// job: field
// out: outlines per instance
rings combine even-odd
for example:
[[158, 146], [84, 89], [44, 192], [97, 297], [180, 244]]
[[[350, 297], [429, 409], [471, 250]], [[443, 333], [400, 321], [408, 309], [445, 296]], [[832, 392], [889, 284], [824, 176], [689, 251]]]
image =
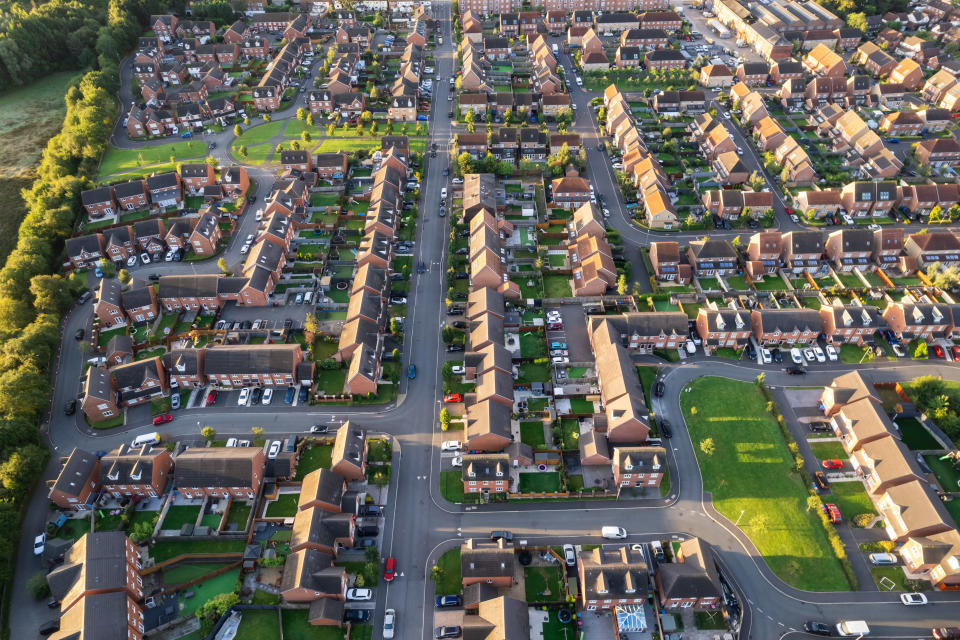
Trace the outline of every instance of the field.
[[[345, 630], [334, 626], [315, 626], [310, 624], [308, 620], [308, 610], [285, 610], [281, 611], [283, 635], [284, 640], [342, 640], [345, 636]], [[359, 627], [354, 626], [351, 630], [351, 638], [356, 638]], [[278, 635], [272, 636], [262, 636], [263, 638], [274, 637], [281, 637]], [[274, 612], [269, 612], [274, 615]]]
[[942, 446], [919, 421], [914, 418], [897, 418], [897, 424], [900, 429], [903, 441], [911, 450], [931, 450], [940, 449]]
[[519, 486], [518, 488], [521, 493], [538, 492], [550, 492], [563, 490], [559, 472], [535, 472], [533, 473], [519, 473]]
[[834, 502], [839, 508], [845, 519], [852, 522], [853, 518], [859, 514], [865, 514], [876, 515], [876, 511], [861, 482], [855, 481], [851, 482], [832, 482], [831, 487], [831, 498], [824, 497], [824, 502]]
[[459, 594], [462, 589], [461, 566], [461, 551], [459, 547], [444, 552], [438, 559], [437, 564], [441, 571], [438, 579], [435, 583], [435, 591], [436, 595], [450, 595]]
[[266, 517], [291, 517], [296, 514], [299, 498], [299, 494], [285, 493], [279, 495], [276, 500], [269, 503], [266, 512]]
[[313, 445], [302, 450], [296, 469], [296, 478], [302, 479], [307, 474], [319, 468], [330, 468], [332, 457], [332, 445]]
[[236, 640], [258, 640], [262, 638], [276, 638], [280, 637], [280, 622], [276, 610], [250, 610], [243, 612], [241, 621], [235, 637]]
[[[839, 563], [831, 549], [818, 515], [808, 510], [806, 505], [807, 491], [801, 478], [793, 470], [793, 460], [776, 423], [766, 410], [766, 400], [754, 384], [707, 377], [698, 379], [690, 385], [692, 392], [681, 394], [681, 405], [704, 480], [704, 490], [711, 491], [715, 508], [732, 522], [739, 519], [741, 528], [755, 544], [772, 570], [788, 584], [801, 589], [824, 591], [848, 590], [849, 586]], [[708, 456], [699, 445], [708, 438], [712, 438], [715, 450]]]
[[170, 162], [171, 156], [177, 161], [193, 158], [204, 158], [206, 154], [206, 142], [198, 140], [188, 140], [186, 141], [157, 145], [136, 149], [120, 149], [112, 147], [106, 152], [101, 163], [99, 175], [101, 179], [116, 174], [141, 168]]
[[66, 110], [64, 100], [65, 88], [77, 74], [66, 72], [52, 74], [31, 85], [0, 96], [0, 200], [5, 206], [4, 214], [0, 218], [0, 260], [4, 259], [17, 241], [16, 231], [25, 213], [19, 190], [30, 186], [33, 179], [33, 170], [48, 139], [59, 131]]

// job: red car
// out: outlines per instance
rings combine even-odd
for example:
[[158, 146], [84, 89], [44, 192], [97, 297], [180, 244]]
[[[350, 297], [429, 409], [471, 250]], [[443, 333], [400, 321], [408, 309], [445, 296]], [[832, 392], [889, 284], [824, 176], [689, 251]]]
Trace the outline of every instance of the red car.
[[383, 577], [386, 582], [392, 582], [396, 575], [396, 561], [394, 557], [390, 557], [386, 559]]
[[932, 350], [933, 354], [938, 358], [944, 358], [946, 357], [944, 349], [939, 345], [933, 345]]
[[822, 465], [824, 469], [833, 470], [841, 469], [843, 465], [842, 460], [836, 459], [828, 459], [822, 461]]
[[218, 390], [211, 390], [207, 396], [207, 405], [213, 404], [216, 402], [218, 395]]
[[842, 522], [842, 515], [839, 509], [834, 503], [828, 503], [823, 505], [824, 512], [827, 514], [831, 522], [835, 524]]
[[794, 209], [788, 206], [786, 206], [785, 209], [786, 213], [790, 215], [794, 214], [795, 213]]
[[172, 414], [162, 414], [153, 418], [152, 424], [155, 426], [161, 425], [172, 421], [173, 419]]
[[954, 360], [958, 362], [960, 362], [960, 346], [955, 345], [951, 347], [951, 352]]
[[461, 394], [456, 393], [452, 394], [445, 395], [443, 399], [445, 403], [455, 403], [462, 402], [463, 399]]

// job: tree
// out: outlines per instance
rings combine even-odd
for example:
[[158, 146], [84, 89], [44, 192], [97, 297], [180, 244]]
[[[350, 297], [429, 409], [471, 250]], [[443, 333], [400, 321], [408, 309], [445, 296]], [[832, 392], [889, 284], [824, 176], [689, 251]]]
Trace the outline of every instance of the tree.
[[737, 235], [731, 242], [731, 244], [735, 247], [739, 247], [741, 244], [741, 239], [740, 235]]
[[0, 466], [0, 483], [6, 491], [12, 494], [22, 494], [31, 488], [33, 479], [41, 473], [45, 466], [49, 457], [48, 449], [32, 444], [28, 444], [14, 450]]
[[40, 571], [33, 574], [27, 581], [25, 585], [26, 591], [37, 600], [42, 600], [50, 596], [50, 589], [46, 579], [46, 571]]
[[225, 274], [230, 275], [231, 271], [224, 257], [218, 258], [217, 264], [218, 268]]
[[535, 269], [539, 271], [543, 269], [544, 265], [543, 257], [539, 254], [535, 261]]
[[395, 335], [401, 332], [401, 327], [399, 318], [393, 317], [390, 322], [390, 329], [391, 333]]
[[201, 624], [205, 625], [211, 629], [217, 620], [225, 614], [230, 608], [239, 603], [239, 596], [233, 592], [220, 593], [209, 600], [196, 610], [195, 614], [197, 618], [201, 620]]
[[248, 152], [247, 148], [245, 145], [241, 145], [238, 149], [237, 151], [239, 156], [243, 158], [247, 158]]
[[210, 443], [216, 438], [216, 432], [211, 426], [206, 426], [201, 429], [201, 436]]
[[715, 452], [715, 445], [714, 441], [712, 437], [700, 441], [699, 446], [700, 450], [707, 456], [712, 456]]
[[70, 305], [74, 297], [69, 282], [59, 275], [37, 275], [30, 279], [29, 290], [33, 297], [33, 305], [38, 313], [60, 314]]
[[382, 13], [378, 11], [375, 15], [372, 22], [372, 26], [376, 28], [382, 28], [385, 24], [385, 19]]
[[304, 142], [309, 142], [313, 139], [309, 131], [304, 130], [301, 134], [301, 140]]
[[326, 130], [328, 138], [333, 136], [335, 132], [335, 127], [332, 123], [327, 126]]
[[441, 426], [442, 431], [446, 431], [450, 428], [451, 416], [449, 410], [443, 407], [439, 415]]
[[243, 130], [239, 124], [235, 124], [233, 131], [235, 137], [239, 137], [243, 134]]
[[307, 109], [303, 107], [299, 107], [296, 112], [296, 116], [297, 120], [304, 121], [309, 113]]
[[262, 117], [265, 123], [270, 123], [272, 120], [272, 115], [269, 113], [263, 113]]
[[262, 427], [252, 427], [251, 432], [254, 438], [258, 440], [263, 439], [264, 431]]
[[315, 313], [308, 313], [305, 318], [303, 327], [307, 343], [311, 345], [314, 343], [317, 334], [319, 330], [319, 321]]
[[617, 293], [620, 295], [626, 295], [629, 289], [629, 287], [625, 272], [619, 276], [617, 280]]
[[926, 359], [928, 356], [928, 351], [927, 344], [921, 340], [917, 345], [914, 351], [913, 355], [914, 359]]
[[306, 117], [306, 122], [308, 126], [314, 126], [314, 118], [313, 113], [308, 113]]
[[847, 15], [846, 21], [848, 26], [865, 34], [868, 30], [868, 25], [866, 15], [864, 12], [854, 12]]
[[129, 283], [132, 279], [130, 273], [125, 269], [120, 269], [117, 275], [117, 279], [121, 282], [125, 284]]
[[467, 152], [462, 152], [457, 158], [457, 165], [460, 175], [470, 174], [475, 172], [475, 162], [473, 157]]

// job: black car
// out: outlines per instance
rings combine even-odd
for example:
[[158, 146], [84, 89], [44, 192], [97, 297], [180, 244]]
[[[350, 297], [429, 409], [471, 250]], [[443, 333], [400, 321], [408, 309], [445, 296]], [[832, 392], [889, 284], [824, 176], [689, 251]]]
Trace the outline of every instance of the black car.
[[378, 505], [361, 505], [359, 511], [358, 515], [361, 516], [374, 517], [378, 517], [383, 516], [383, 508]]
[[366, 524], [356, 528], [358, 535], [366, 537], [376, 537], [379, 533], [379, 527], [376, 525], [370, 524]]
[[254, 203], [256, 200], [256, 196], [252, 195], [247, 198], [248, 203]]
[[512, 532], [505, 530], [495, 530], [490, 532], [490, 538], [493, 542], [502, 539], [508, 542], [512, 542], [513, 538]]
[[443, 175], [445, 176], [449, 176], [450, 172], [449, 168], [445, 168], [443, 171]]
[[458, 272], [454, 275], [456, 279], [468, 279], [469, 277], [468, 273], [464, 272]]
[[263, 391], [261, 387], [255, 387], [251, 394], [251, 404], [259, 404], [261, 400]]
[[83, 340], [85, 336], [85, 330], [81, 328], [76, 331], [75, 335], [75, 339], [79, 341], [79, 340]]
[[350, 622], [365, 623], [369, 621], [371, 617], [371, 611], [366, 609], [345, 609], [343, 620], [346, 622]]
[[461, 321], [455, 321], [450, 324], [455, 328], [460, 329], [466, 329], [467, 326], [465, 322]]
[[809, 429], [814, 432], [830, 432], [832, 429], [829, 423], [822, 421], [813, 421], [808, 423]]
[[665, 419], [661, 419], [659, 422], [659, 430], [662, 435], [667, 438], [672, 438], [672, 432], [669, 421]]
[[440, 640], [452, 638], [457, 638], [461, 636], [461, 627], [457, 626], [442, 626], [436, 628], [434, 635], [436, 639]]
[[774, 362], [778, 363], [782, 363], [783, 357], [782, 352], [778, 349], [773, 349], [772, 352], [771, 351]]
[[654, 387], [654, 395], [657, 397], [663, 397], [665, 390], [665, 386], [662, 380], [657, 380]]
[[832, 635], [832, 630], [831, 626], [825, 623], [816, 621], [808, 621], [804, 623], [804, 630], [808, 633], [819, 635], [830, 636]]
[[73, 399], [66, 402], [64, 406], [64, 411], [65, 415], [72, 415], [76, 412], [77, 400]]
[[161, 275], [157, 274], [150, 274], [147, 278], [151, 281], [159, 281]]
[[807, 372], [802, 367], [798, 366], [792, 366], [787, 369], [787, 373], [791, 375], [803, 375]]
[[452, 307], [447, 310], [447, 315], [462, 315], [464, 310], [460, 307]]

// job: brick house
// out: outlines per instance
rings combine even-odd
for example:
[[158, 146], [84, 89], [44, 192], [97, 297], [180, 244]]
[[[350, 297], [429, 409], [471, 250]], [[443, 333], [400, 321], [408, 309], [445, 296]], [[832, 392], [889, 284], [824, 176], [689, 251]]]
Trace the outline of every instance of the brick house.
[[313, 161], [311, 153], [307, 150], [301, 150], [287, 149], [281, 151], [280, 158], [280, 163], [285, 173], [289, 173], [293, 171], [305, 172], [313, 170]]
[[264, 476], [265, 452], [263, 448], [253, 447], [233, 447], [229, 448], [190, 448], [180, 453], [175, 460], [176, 468], [175, 481], [178, 492], [188, 499], [205, 497], [220, 498], [253, 499], [258, 493]]
[[924, 269], [928, 265], [938, 261], [944, 267], [955, 265], [960, 266], [960, 241], [954, 233], [947, 231], [935, 231], [927, 233], [915, 233], [908, 236], [903, 246], [905, 255], [913, 261], [917, 268]]
[[758, 344], [769, 346], [790, 345], [800, 342], [809, 343], [815, 340], [823, 330], [819, 312], [813, 309], [775, 308], [766, 308], [752, 311], [751, 315], [754, 337]]
[[712, 548], [708, 543], [698, 538], [691, 538], [680, 543], [674, 562], [660, 564], [655, 575], [655, 580], [660, 597], [661, 606], [668, 610], [689, 608], [707, 610], [716, 608], [721, 602], [722, 590], [713, 557]]
[[935, 167], [949, 166], [954, 167], [960, 164], [960, 143], [952, 138], [937, 138], [925, 140], [917, 143], [914, 153], [917, 161], [920, 165], [927, 165]]
[[141, 209], [146, 209], [150, 203], [149, 195], [147, 191], [145, 180], [140, 179], [114, 185], [113, 189], [118, 205], [119, 209], [130, 211]]
[[49, 483], [48, 499], [62, 509], [78, 511], [89, 510], [93, 501], [98, 495], [98, 482], [100, 462], [98, 456], [75, 447], [70, 455], [63, 459], [61, 470], [56, 479]]
[[93, 423], [100, 422], [115, 417], [120, 413], [117, 404], [117, 396], [112, 387], [110, 373], [103, 367], [90, 367], [88, 371], [83, 389], [83, 398], [79, 407]]
[[501, 538], [496, 541], [469, 538], [461, 546], [461, 575], [464, 588], [474, 584], [489, 585], [498, 588], [512, 586], [516, 560], [513, 545]]
[[849, 272], [856, 268], [865, 271], [871, 270], [873, 265], [871, 259], [874, 249], [874, 232], [868, 229], [858, 228], [850, 228], [835, 231], [829, 234], [824, 247], [825, 253], [837, 271], [842, 272]]
[[937, 338], [943, 338], [949, 333], [953, 325], [952, 313], [948, 305], [940, 303], [920, 303], [896, 302], [887, 306], [883, 311], [883, 318], [891, 331], [899, 338], [909, 341], [920, 338], [929, 343]]
[[708, 239], [691, 241], [687, 250], [687, 259], [697, 276], [730, 275], [738, 272], [738, 255], [736, 250], [728, 240], [722, 239]]
[[633, 604], [641, 605], [646, 602], [650, 589], [648, 574], [648, 567], [644, 553], [624, 544], [607, 544], [587, 550], [582, 550], [577, 558], [577, 571], [581, 588], [580, 598], [582, 608], [587, 611], [608, 610], [618, 605]]
[[108, 215], [113, 216], [117, 208], [117, 204], [115, 200], [113, 191], [110, 186], [107, 186], [83, 191], [81, 194], [81, 202], [89, 217], [92, 218], [99, 218]]
[[614, 481], [620, 490], [627, 487], [637, 488], [658, 487], [666, 470], [665, 461], [666, 452], [663, 447], [646, 446], [642, 447], [619, 446], [613, 448], [612, 466]]
[[260, 345], [220, 345], [205, 349], [203, 369], [211, 384], [229, 388], [237, 388], [250, 385], [269, 386], [290, 386], [299, 382], [298, 367], [305, 359], [299, 344], [262, 344]]
[[174, 464], [169, 452], [164, 448], [156, 448], [146, 445], [138, 449], [131, 449], [125, 444], [101, 457], [98, 478], [103, 493], [111, 495], [119, 500], [125, 496], [148, 497], [153, 498], [163, 495]]
[[752, 316], [747, 310], [716, 307], [717, 308], [699, 308], [696, 324], [697, 333], [703, 342], [703, 347], [706, 353], [712, 353], [720, 348], [728, 348], [739, 349], [746, 345], [752, 333]]
[[824, 243], [822, 235], [819, 231], [792, 231], [782, 235], [782, 245], [781, 262], [785, 268], [795, 274], [799, 274], [805, 271], [819, 271], [820, 263]]
[[[463, 491], [468, 494], [473, 493], [507, 493], [510, 488], [509, 456], [504, 453], [485, 453], [479, 454], [464, 455], [462, 473]], [[488, 372], [487, 376], [494, 375]]]

